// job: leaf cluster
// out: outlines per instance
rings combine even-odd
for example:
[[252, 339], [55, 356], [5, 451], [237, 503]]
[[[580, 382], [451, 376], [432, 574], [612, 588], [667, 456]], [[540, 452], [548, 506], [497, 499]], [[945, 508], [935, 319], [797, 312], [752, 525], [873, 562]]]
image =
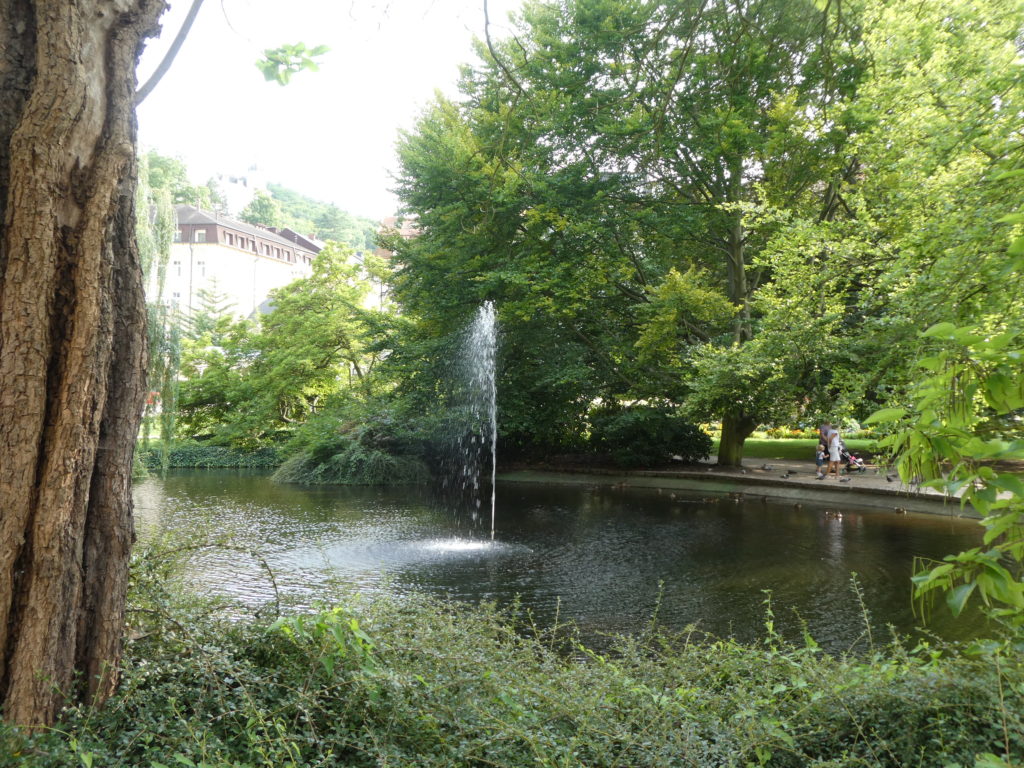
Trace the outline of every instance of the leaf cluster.
[[992, 330], [946, 323], [934, 324], [922, 336], [937, 346], [936, 353], [918, 361], [923, 375], [908, 406], [878, 410], [869, 421], [887, 425], [893, 434], [880, 443], [890, 451], [904, 480], [939, 489], [973, 507], [982, 517], [985, 546], [947, 557], [945, 563], [929, 568], [921, 567], [915, 579], [916, 596], [923, 599], [944, 591], [948, 607], [958, 616], [971, 596], [978, 596], [996, 617], [1015, 626], [1024, 626], [1024, 481], [1020, 478], [1024, 459], [1024, 431], [1020, 425], [1024, 409], [1024, 336], [1019, 329]]

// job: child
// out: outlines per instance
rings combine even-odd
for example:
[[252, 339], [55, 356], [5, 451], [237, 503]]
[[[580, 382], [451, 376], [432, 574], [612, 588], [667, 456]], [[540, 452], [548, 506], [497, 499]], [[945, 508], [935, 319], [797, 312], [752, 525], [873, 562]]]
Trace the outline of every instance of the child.
[[827, 458], [827, 447], [823, 441], [819, 441], [816, 450], [817, 479], [823, 479], [824, 476], [822, 467], [825, 465]]

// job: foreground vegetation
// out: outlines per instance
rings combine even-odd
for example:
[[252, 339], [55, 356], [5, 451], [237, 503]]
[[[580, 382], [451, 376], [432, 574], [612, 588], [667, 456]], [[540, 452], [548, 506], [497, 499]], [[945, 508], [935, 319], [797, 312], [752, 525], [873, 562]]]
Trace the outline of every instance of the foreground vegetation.
[[978, 645], [968, 653], [934, 644], [869, 646], [861, 657], [833, 658], [821, 652], [809, 636], [792, 645], [776, 635], [767, 603], [764, 641], [752, 647], [699, 635], [667, 636], [653, 625], [636, 638], [614, 640], [600, 653], [582, 646], [567, 626], [538, 631], [521, 612], [443, 603], [420, 597], [372, 600], [341, 595], [339, 604], [316, 614], [218, 619], [207, 604], [181, 599], [164, 552], [136, 557], [131, 612], [133, 627], [120, 693], [102, 710], [70, 709], [58, 729], [31, 737], [0, 730], [0, 766], [207, 766], [560, 766], [959, 766], [1002, 765], [1024, 758], [1024, 665], [1007, 644]]

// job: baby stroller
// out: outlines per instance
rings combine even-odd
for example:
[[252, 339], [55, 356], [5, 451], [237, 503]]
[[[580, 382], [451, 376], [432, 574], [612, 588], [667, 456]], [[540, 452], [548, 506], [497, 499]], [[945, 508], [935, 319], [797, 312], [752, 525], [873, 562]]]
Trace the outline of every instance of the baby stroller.
[[847, 474], [867, 472], [867, 468], [865, 462], [851, 453], [846, 446], [842, 439], [838, 438], [840, 462], [843, 466], [842, 468]]
[[[867, 471], [866, 463], [861, 459], [851, 453], [841, 438], [838, 438], [839, 456], [843, 471], [848, 474], [857, 473], [862, 473]], [[825, 471], [822, 467], [828, 462], [828, 454], [826, 449], [824, 443], [819, 443], [816, 454], [816, 462], [818, 466], [818, 472], [821, 473]]]

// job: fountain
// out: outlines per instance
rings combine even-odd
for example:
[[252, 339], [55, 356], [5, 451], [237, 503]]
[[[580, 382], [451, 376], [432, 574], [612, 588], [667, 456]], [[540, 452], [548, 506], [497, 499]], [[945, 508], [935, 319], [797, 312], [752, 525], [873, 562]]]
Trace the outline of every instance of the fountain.
[[492, 301], [487, 301], [479, 308], [467, 334], [464, 346], [463, 374], [466, 386], [466, 397], [470, 422], [468, 426], [469, 444], [463, 446], [463, 469], [465, 481], [472, 483], [478, 514], [481, 506], [480, 491], [480, 477], [483, 467], [483, 455], [489, 449], [491, 469], [490, 500], [491, 524], [491, 539], [495, 536], [497, 425], [496, 394], [496, 358], [497, 342], [495, 305]]

